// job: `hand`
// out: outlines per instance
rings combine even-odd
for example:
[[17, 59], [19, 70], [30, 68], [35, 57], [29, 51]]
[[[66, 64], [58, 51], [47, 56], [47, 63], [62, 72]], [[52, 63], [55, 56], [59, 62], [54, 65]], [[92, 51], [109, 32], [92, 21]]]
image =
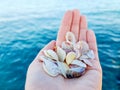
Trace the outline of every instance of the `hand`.
[[[41, 50], [35, 59], [30, 65], [28, 69], [26, 82], [25, 89], [28, 90], [63, 90], [101, 90], [102, 84], [102, 71], [99, 60], [98, 55], [96, 40], [94, 32], [92, 30], [88, 30], [87, 26], [86, 17], [80, 14], [78, 10], [75, 10], [71, 11], [67, 11], [64, 16], [59, 32], [58, 31], [57, 41], [52, 41]], [[60, 75], [56, 77], [51, 77], [45, 73], [42, 67], [42, 63], [40, 62], [39, 61], [39, 56], [43, 54], [42, 51], [45, 50], [49, 49], [53, 49], [55, 45], [61, 45], [61, 44], [65, 39], [65, 33], [69, 31], [70, 31], [74, 33], [77, 40], [82, 40], [86, 41], [89, 45], [90, 49], [91, 49], [94, 51], [95, 55], [95, 60], [92, 61], [93, 66], [88, 68], [85, 74], [79, 78], [73, 79], [65, 79]]]

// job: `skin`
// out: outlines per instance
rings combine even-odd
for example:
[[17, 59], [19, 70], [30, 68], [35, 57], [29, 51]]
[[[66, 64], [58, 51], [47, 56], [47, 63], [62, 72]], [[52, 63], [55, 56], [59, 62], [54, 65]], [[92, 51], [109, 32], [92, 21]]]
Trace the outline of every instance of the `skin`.
[[[41, 50], [33, 61], [30, 65], [28, 69], [26, 81], [25, 88], [25, 90], [61, 90], [101, 90], [102, 84], [102, 71], [101, 66], [99, 60], [97, 47], [95, 34], [94, 33], [92, 30], [88, 30], [86, 18], [83, 14], [82, 16], [78, 10], [74, 10], [72, 11], [67, 11], [64, 16], [62, 22], [57, 36], [57, 40], [56, 41], [52, 41], [48, 44]], [[52, 77], [47, 74], [46, 73], [43, 69], [42, 65], [42, 61], [41, 63], [40, 60], [39, 56], [43, 54], [42, 50], [53, 49], [56, 45], [60, 46], [61, 44], [65, 39], [65, 33], [69, 31], [70, 31], [74, 33], [77, 40], [82, 40], [86, 41], [89, 45], [90, 49], [91, 49], [94, 51], [95, 55], [95, 60], [92, 60], [93, 67], [88, 67], [86, 73], [82, 76], [80, 78], [72, 79], [65, 79], [60, 75], [56, 77]]]

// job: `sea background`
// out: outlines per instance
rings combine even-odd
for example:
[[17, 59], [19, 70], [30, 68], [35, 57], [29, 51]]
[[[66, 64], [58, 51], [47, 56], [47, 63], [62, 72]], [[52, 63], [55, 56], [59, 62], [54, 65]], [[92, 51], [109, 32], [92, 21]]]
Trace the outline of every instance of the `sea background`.
[[102, 85], [103, 90], [120, 90], [120, 0], [65, 0], [0, 0], [0, 90], [24, 90], [26, 75], [27, 70], [29, 65], [33, 60], [39, 51], [49, 42], [56, 39], [57, 34], [61, 21], [62, 18], [64, 14], [67, 10], [78, 9], [80, 10], [81, 14], [83, 14], [87, 16], [89, 29], [93, 29], [95, 33], [97, 38], [98, 47], [100, 60], [102, 66], [103, 72], [103, 87]]

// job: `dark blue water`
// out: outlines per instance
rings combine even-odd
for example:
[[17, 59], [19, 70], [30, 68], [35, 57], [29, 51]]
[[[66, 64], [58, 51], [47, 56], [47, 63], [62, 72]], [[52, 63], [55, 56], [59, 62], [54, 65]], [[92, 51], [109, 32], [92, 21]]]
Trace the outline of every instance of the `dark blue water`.
[[99, 52], [100, 61], [102, 66], [103, 72], [103, 90], [120, 90], [120, 5], [120, 0], [112, 0], [114, 1], [106, 0], [72, 0], [74, 1], [66, 0], [67, 1], [61, 0], [50, 0], [52, 1], [46, 0], [42, 1], [38, 0], [3, 0], [5, 1], [0, 1], [0, 90], [24, 90], [24, 86], [25, 82], [27, 69], [29, 65], [33, 60], [41, 48], [42, 48], [50, 41], [54, 39], [55, 41], [62, 17], [64, 14], [66, 10], [71, 9], [78, 8], [81, 12], [81, 14], [85, 14], [86, 15], [88, 20], [89, 28], [94, 30], [96, 34]]

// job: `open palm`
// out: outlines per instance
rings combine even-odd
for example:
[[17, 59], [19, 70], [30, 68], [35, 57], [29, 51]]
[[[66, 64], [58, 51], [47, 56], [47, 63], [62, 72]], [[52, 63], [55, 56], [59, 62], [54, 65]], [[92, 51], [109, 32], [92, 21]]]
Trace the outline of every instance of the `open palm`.
[[[35, 59], [30, 65], [28, 69], [25, 88], [27, 90], [62, 90], [97, 90], [101, 90], [102, 82], [102, 72], [98, 56], [97, 46], [96, 43], [96, 39], [93, 31], [92, 30], [88, 30], [87, 26], [86, 17], [80, 14], [78, 10], [74, 10], [72, 11], [67, 11], [65, 14], [61, 24], [60, 29], [58, 33], [57, 39], [56, 41], [52, 41], [47, 45], [40, 51]], [[65, 79], [61, 76], [60, 75], [57, 77], [51, 77], [45, 73], [42, 67], [42, 64], [39, 59], [39, 56], [42, 55], [42, 50], [53, 49], [55, 45], [61, 45], [62, 42], [65, 41], [65, 36], [68, 31], [70, 31], [74, 33], [77, 40], [82, 40], [86, 41], [89, 45], [90, 49], [91, 49], [94, 51], [95, 55], [95, 60], [92, 61], [93, 65], [92, 67], [88, 67], [88, 68], [85, 74], [79, 78], [73, 79]]]

